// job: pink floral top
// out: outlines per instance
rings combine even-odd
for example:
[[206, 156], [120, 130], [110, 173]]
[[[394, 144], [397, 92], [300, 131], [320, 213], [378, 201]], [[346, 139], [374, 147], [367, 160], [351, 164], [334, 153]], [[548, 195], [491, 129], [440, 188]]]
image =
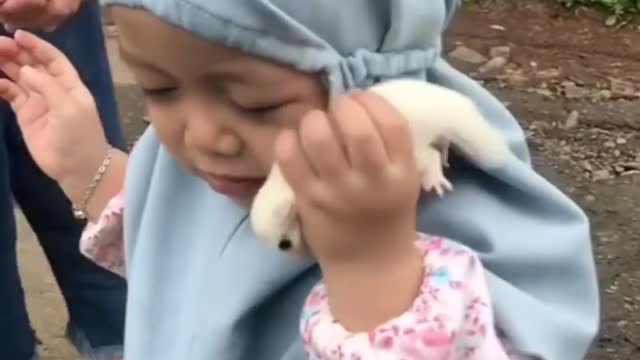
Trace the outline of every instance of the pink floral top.
[[[415, 244], [424, 256], [425, 274], [419, 293], [412, 306], [407, 312], [367, 333], [350, 333], [332, 316], [327, 299], [326, 290], [322, 282], [315, 286], [308, 297], [302, 313], [300, 328], [304, 345], [310, 360], [365, 360], [369, 359], [410, 360], [424, 359], [437, 360], [498, 360], [533, 359], [513, 351], [506, 340], [497, 333], [482, 264], [476, 254], [468, 248], [446, 239], [420, 234], [420, 240]], [[123, 192], [112, 199], [98, 221], [88, 225], [81, 239], [81, 252], [98, 264], [124, 277], [126, 268], [122, 233], [124, 197]]]
[[80, 252], [99, 265], [125, 278], [126, 276], [125, 251], [123, 233], [124, 192], [121, 192], [113, 198], [112, 198], [96, 223], [88, 222], [80, 241]]

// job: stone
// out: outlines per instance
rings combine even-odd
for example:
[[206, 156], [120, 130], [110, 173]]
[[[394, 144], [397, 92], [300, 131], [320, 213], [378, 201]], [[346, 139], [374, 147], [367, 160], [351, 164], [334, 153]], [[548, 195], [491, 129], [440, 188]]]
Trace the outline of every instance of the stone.
[[500, 79], [505, 80], [509, 85], [514, 86], [523, 86], [529, 82], [530, 78], [526, 75], [524, 73], [521, 69], [516, 70], [506, 70], [504, 75], [500, 75]]
[[480, 64], [485, 63], [488, 59], [484, 56], [478, 52], [465, 46], [459, 46], [449, 53], [449, 57], [457, 60], [472, 64]]
[[562, 85], [564, 96], [569, 99], [578, 99], [586, 97], [590, 94], [589, 90], [585, 88], [581, 87], [570, 81], [564, 81]]
[[611, 99], [613, 95], [612, 91], [607, 89], [602, 89], [592, 95], [592, 98], [597, 101], [602, 101]]
[[598, 170], [593, 172], [592, 179], [594, 181], [599, 181], [611, 179], [613, 178], [610, 171], [605, 169], [601, 169], [603, 170]]
[[498, 58], [500, 57], [505, 58], [509, 58], [509, 57], [511, 53], [511, 47], [509, 46], [495, 46], [497, 47], [492, 47], [489, 52], [490, 57], [493, 58]]
[[635, 90], [633, 84], [630, 82], [614, 78], [610, 78], [610, 87], [613, 97], [635, 97]]
[[561, 73], [562, 72], [558, 69], [554, 68], [549, 68], [551, 69], [547, 69], [541, 70], [536, 72], [536, 78], [542, 80], [549, 80], [554, 79], [560, 77]]
[[504, 57], [494, 57], [483, 65], [478, 69], [478, 72], [485, 74], [490, 73], [495, 73], [502, 69], [507, 63], [507, 59]]
[[574, 110], [572, 111], [571, 111], [566, 120], [564, 126], [565, 129], [571, 129], [577, 126], [580, 114], [578, 110]]

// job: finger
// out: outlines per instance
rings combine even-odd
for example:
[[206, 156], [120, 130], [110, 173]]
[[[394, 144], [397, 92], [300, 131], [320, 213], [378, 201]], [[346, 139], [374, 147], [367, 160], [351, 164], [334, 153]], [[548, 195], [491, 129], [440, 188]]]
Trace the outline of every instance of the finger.
[[323, 111], [312, 111], [303, 118], [300, 128], [300, 134], [302, 147], [307, 158], [312, 168], [319, 177], [330, 179], [334, 178], [349, 168], [345, 153], [343, 152], [336, 135], [331, 127], [329, 120]]
[[20, 70], [23, 64], [19, 64], [18, 60], [20, 52], [24, 52], [19, 46], [15, 40], [11, 38], [4, 36], [0, 36], [0, 70], [7, 76], [14, 81], [17, 82], [19, 81], [19, 76]]
[[68, 91], [60, 85], [56, 79], [46, 72], [38, 70], [30, 66], [24, 66], [21, 70], [20, 75], [21, 81], [27, 89], [36, 93], [43, 97], [51, 106], [64, 104], [69, 100]]
[[9, 103], [14, 111], [15, 113], [22, 105], [26, 101], [27, 97], [26, 93], [14, 82], [8, 79], [0, 79], [0, 98], [1, 98]]
[[0, 12], [5, 13], [21, 13], [33, 11], [35, 9], [45, 9], [47, 0], [32, 0], [28, 1], [14, 0], [5, 0], [0, 5]]
[[4, 36], [0, 36], [0, 63], [3, 67], [2, 69], [12, 80], [17, 81], [19, 80], [19, 74], [21, 67], [27, 65], [34, 66], [38, 68], [44, 68], [36, 64], [36, 59], [26, 51], [12, 38]]
[[346, 148], [350, 165], [354, 168], [368, 172], [374, 172], [378, 171], [384, 167], [388, 160], [381, 137], [369, 114], [356, 102], [349, 96], [341, 96], [335, 100], [331, 107], [332, 118]]
[[407, 159], [413, 159], [414, 155], [413, 144], [413, 139], [411, 135], [407, 120], [385, 99], [381, 96], [371, 91], [360, 92], [353, 95], [354, 100], [368, 113], [381, 136], [386, 153], [392, 161]]
[[71, 62], [67, 59], [66, 55], [51, 44], [28, 32], [23, 30], [16, 31], [15, 39], [19, 46], [26, 51], [26, 53], [35, 59], [36, 63], [43, 66], [51, 75], [59, 80], [61, 85], [67, 89], [71, 89], [77, 86], [81, 81], [77, 72]]
[[9, 58], [13, 57], [17, 55], [19, 51], [19, 47], [16, 41], [10, 37], [6, 36], [0, 36], [0, 57], [4, 57]]
[[1, 5], [0, 6], [0, 18], [6, 29], [10, 32], [18, 28], [37, 28], [53, 14], [47, 10], [47, 0], [41, 0], [37, 2], [33, 0], [26, 1], [20, 0], [16, 1], [8, 1]]
[[39, 95], [34, 95], [31, 97], [19, 86], [15, 83], [7, 79], [0, 79], [0, 97], [8, 102], [15, 113], [19, 125], [25, 136], [24, 131], [32, 131], [44, 125], [42, 121], [36, 121], [41, 118], [42, 114], [46, 111], [47, 105], [41, 101], [34, 100]]
[[285, 179], [297, 196], [304, 194], [309, 184], [317, 179], [310, 165], [307, 161], [302, 152], [302, 148], [299, 142], [298, 135], [293, 131], [289, 130], [285, 130], [277, 139], [275, 147], [275, 158], [281, 169]]
[[0, 69], [4, 74], [7, 77], [13, 81], [19, 83], [20, 81], [20, 72], [21, 66], [14, 61], [9, 59], [0, 57]]

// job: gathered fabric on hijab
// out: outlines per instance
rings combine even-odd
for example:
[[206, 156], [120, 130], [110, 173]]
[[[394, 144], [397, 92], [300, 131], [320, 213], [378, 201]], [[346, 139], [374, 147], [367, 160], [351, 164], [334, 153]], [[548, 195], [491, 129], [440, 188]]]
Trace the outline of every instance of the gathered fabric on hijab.
[[[457, 4], [457, 0], [345, 0], [107, 0], [108, 4], [142, 8], [175, 25], [211, 41], [288, 64], [303, 71], [320, 73], [331, 96], [356, 88], [363, 88], [388, 78], [411, 77], [440, 84], [472, 97], [488, 121], [504, 134], [517, 158], [498, 170], [479, 169], [459, 158], [453, 158], [451, 177], [455, 191], [441, 199], [422, 199], [419, 208], [418, 230], [455, 239], [477, 251], [485, 264], [498, 326], [518, 349], [551, 360], [582, 360], [598, 328], [599, 303], [588, 221], [583, 212], [557, 189], [532, 170], [524, 135], [514, 118], [500, 102], [478, 84], [452, 67], [442, 58], [442, 34]], [[299, 315], [306, 295], [322, 275], [312, 262], [296, 260], [274, 250], [255, 239], [245, 211], [223, 196], [212, 192], [205, 182], [183, 170], [159, 142], [152, 127], [148, 129], [135, 147], [130, 160], [126, 184], [125, 233], [129, 287], [125, 355], [126, 360], [247, 360], [252, 359], [305, 360], [298, 332]]]

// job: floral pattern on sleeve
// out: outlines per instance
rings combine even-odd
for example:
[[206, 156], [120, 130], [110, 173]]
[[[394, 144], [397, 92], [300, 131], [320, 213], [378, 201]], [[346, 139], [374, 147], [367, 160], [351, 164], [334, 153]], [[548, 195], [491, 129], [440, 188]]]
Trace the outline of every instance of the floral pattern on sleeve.
[[99, 265], [123, 277], [126, 277], [125, 251], [124, 247], [123, 228], [124, 192], [121, 192], [113, 198], [112, 198], [96, 223], [89, 222], [86, 227], [81, 237], [80, 244], [80, 252]]
[[367, 333], [350, 333], [331, 315], [325, 286], [321, 283], [314, 288], [307, 299], [301, 319], [301, 332], [304, 345], [310, 359], [315, 360], [366, 360], [370, 359], [423, 360], [502, 360], [529, 359], [513, 351], [504, 338], [499, 337], [496, 331], [483, 267], [478, 257], [472, 250], [443, 238], [420, 235], [420, 239], [415, 244], [424, 257], [425, 273], [419, 294], [412, 307], [407, 312]]

